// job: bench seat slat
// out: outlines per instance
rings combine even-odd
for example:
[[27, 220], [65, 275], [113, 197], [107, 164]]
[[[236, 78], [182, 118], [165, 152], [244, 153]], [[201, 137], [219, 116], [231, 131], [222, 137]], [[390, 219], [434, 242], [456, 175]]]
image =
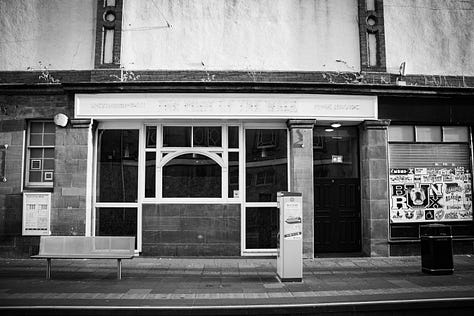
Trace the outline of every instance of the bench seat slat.
[[56, 259], [131, 259], [135, 256], [133, 255], [128, 255], [116, 254], [118, 255], [110, 254], [104, 255], [96, 254], [98, 255], [90, 254], [73, 255], [61, 254], [62, 255], [54, 254], [50, 255], [44, 254], [40, 255], [36, 255], [30, 257], [32, 258], [39, 259], [49, 259], [47, 258]]

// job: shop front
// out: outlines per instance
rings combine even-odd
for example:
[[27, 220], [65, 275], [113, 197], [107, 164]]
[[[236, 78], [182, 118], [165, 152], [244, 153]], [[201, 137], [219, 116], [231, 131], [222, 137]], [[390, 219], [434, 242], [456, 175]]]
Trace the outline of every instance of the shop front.
[[[92, 155], [88, 168], [90, 174], [86, 189], [90, 207], [86, 211], [86, 235], [124, 235], [137, 237], [136, 252], [151, 256], [213, 256], [276, 255], [279, 220], [277, 197], [277, 191], [294, 191], [303, 193], [303, 252], [306, 257], [312, 257], [315, 251], [324, 251], [333, 238], [320, 232], [338, 230], [337, 237], [348, 230], [353, 233], [336, 240], [342, 252], [360, 249], [361, 238], [358, 125], [365, 120], [377, 120], [377, 98], [373, 96], [305, 94], [234, 94], [218, 93], [182, 94], [110, 93], [106, 94], [75, 94], [75, 118], [91, 120], [89, 149]], [[323, 196], [332, 221], [329, 227], [324, 218]], [[343, 125], [330, 131], [329, 126], [335, 121]], [[343, 200], [347, 207], [340, 207]]]

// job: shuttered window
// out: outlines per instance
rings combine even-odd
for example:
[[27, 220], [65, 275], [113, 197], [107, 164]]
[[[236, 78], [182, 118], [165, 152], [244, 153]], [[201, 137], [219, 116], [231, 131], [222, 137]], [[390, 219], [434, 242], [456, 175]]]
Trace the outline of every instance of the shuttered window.
[[470, 149], [468, 144], [452, 144], [448, 143], [430, 144], [425, 144], [413, 143], [409, 144], [403, 143], [394, 143], [389, 145], [390, 155], [390, 168], [424, 168], [434, 166], [438, 167], [449, 166], [458, 166], [470, 169]]
[[436, 222], [450, 225], [454, 236], [461, 237], [471, 237], [474, 233], [474, 229], [472, 217], [472, 171], [471, 150], [469, 140], [469, 132], [467, 127], [417, 126], [389, 126], [389, 160], [390, 240], [419, 240], [420, 226]]

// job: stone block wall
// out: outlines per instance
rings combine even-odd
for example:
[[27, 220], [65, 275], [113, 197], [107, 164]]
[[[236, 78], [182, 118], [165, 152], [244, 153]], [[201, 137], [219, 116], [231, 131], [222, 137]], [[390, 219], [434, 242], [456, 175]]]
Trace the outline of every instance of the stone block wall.
[[147, 256], [240, 256], [241, 234], [241, 213], [239, 204], [144, 204], [142, 211], [143, 224], [142, 231], [142, 255]]
[[388, 188], [388, 168], [387, 145], [387, 129], [389, 121], [378, 120], [380, 121], [367, 121], [362, 124], [360, 128], [360, 151], [361, 183], [361, 204], [362, 226], [362, 252], [368, 256], [389, 256], [388, 235], [388, 227], [389, 223], [388, 218], [389, 211]]
[[35, 236], [22, 236], [23, 192], [32, 191], [52, 192], [51, 228], [53, 235], [71, 235], [78, 234], [83, 235], [85, 230], [85, 188], [87, 153], [87, 128], [79, 128], [71, 124], [65, 128], [56, 127], [56, 135], [54, 188], [23, 188], [24, 179], [27, 126], [28, 119], [53, 119], [56, 114], [63, 113], [72, 118], [73, 104], [72, 98], [60, 91], [48, 86], [43, 90], [27, 90], [0, 95], [0, 145], [9, 145], [4, 157], [6, 181], [0, 181], [0, 257], [26, 257], [38, 253], [39, 237]]
[[88, 124], [77, 124], [73, 121], [67, 128], [56, 128], [56, 148], [54, 190], [52, 196], [51, 230], [53, 235], [85, 235], [86, 207], [86, 189], [88, 141]]

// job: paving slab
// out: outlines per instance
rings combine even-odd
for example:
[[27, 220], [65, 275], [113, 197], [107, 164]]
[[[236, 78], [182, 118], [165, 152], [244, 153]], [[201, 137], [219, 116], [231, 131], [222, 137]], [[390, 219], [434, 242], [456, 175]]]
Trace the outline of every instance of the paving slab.
[[[421, 272], [421, 261], [419, 257], [387, 258], [318, 258], [304, 260], [303, 282], [280, 282], [276, 275], [276, 260], [239, 258], [231, 259], [187, 258], [145, 258], [139, 257], [124, 262], [122, 269], [122, 280], [115, 280], [115, 261], [105, 262], [98, 260], [53, 260], [52, 280], [45, 280], [45, 264], [39, 264], [38, 260], [22, 259], [0, 259], [0, 311], [28, 309], [30, 313], [54, 307], [56, 312], [66, 305], [69, 309], [86, 310], [95, 307], [99, 310], [121, 306], [134, 307], [144, 313], [151, 310], [146, 306], [167, 307], [159, 311], [185, 311], [190, 314], [204, 311], [206, 306], [216, 314], [225, 310], [231, 314], [245, 307], [248, 315], [252, 311], [261, 313], [266, 305], [266, 312], [286, 310], [289, 305], [307, 311], [341, 308], [345, 306], [389, 306], [404, 309], [408, 303], [421, 308], [433, 308], [437, 302], [449, 307], [452, 302], [458, 302], [452, 306], [462, 308], [474, 307], [474, 256], [455, 256], [455, 272], [450, 275], [429, 275]], [[461, 309], [457, 315], [462, 315]], [[418, 304], [425, 301], [425, 305]]]

